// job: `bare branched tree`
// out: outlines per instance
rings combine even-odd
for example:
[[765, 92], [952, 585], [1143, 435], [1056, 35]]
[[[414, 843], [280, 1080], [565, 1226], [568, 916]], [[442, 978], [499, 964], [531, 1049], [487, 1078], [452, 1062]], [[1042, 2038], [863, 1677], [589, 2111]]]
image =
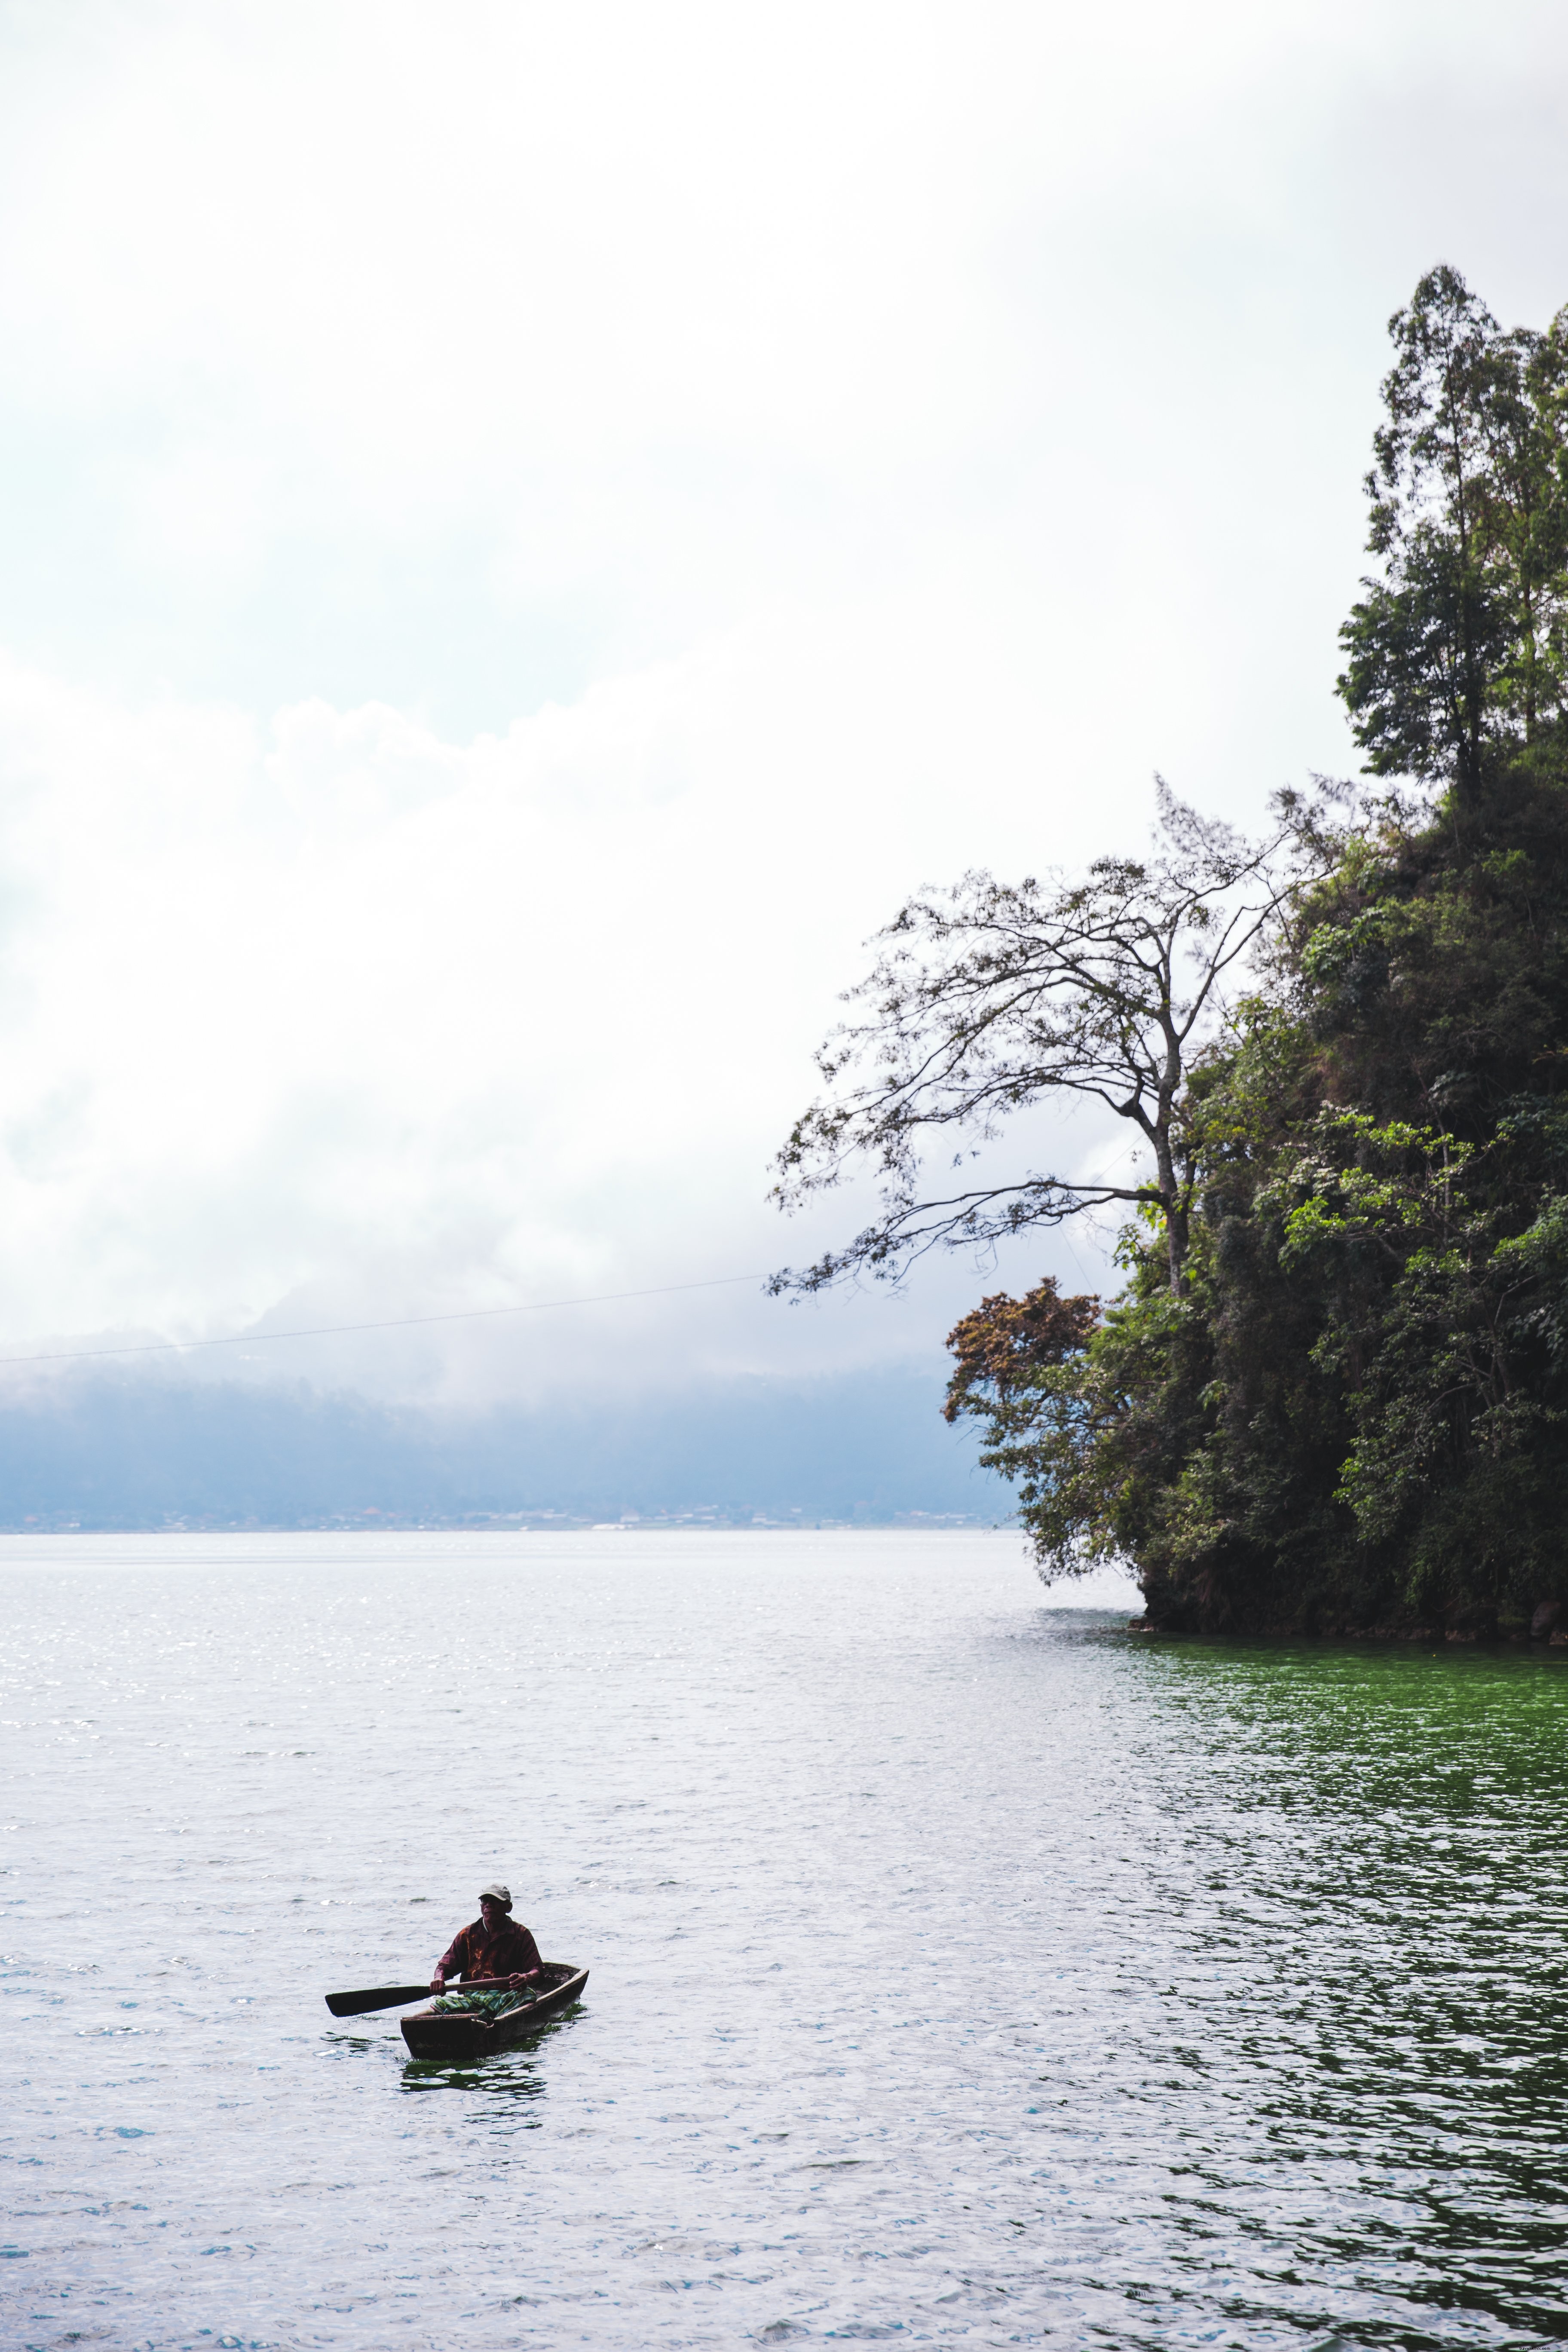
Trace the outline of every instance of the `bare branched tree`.
[[[1172, 1292], [1182, 1292], [1197, 1157], [1187, 1080], [1194, 1057], [1223, 1024], [1227, 983], [1320, 858], [1321, 803], [1281, 793], [1270, 835], [1254, 843], [1183, 803], [1160, 781], [1154, 854], [1147, 860], [1098, 859], [1082, 882], [1009, 885], [973, 871], [948, 893], [911, 899], [878, 940], [886, 943], [872, 972], [845, 998], [868, 1011], [833, 1034], [816, 1058], [832, 1094], [805, 1112], [780, 1154], [775, 1198], [789, 1210], [869, 1161], [881, 1182], [879, 1220], [809, 1267], [776, 1274], [772, 1291], [816, 1291], [859, 1271], [895, 1280], [928, 1248], [986, 1244], [1114, 1202], [1156, 1208], [1164, 1223]], [[1125, 1184], [1030, 1171], [998, 1184], [934, 1192], [923, 1180], [927, 1157], [951, 1139], [952, 1170], [977, 1157], [1011, 1115], [1060, 1094], [1093, 1098], [1130, 1122], [1145, 1150], [1149, 1170]]]

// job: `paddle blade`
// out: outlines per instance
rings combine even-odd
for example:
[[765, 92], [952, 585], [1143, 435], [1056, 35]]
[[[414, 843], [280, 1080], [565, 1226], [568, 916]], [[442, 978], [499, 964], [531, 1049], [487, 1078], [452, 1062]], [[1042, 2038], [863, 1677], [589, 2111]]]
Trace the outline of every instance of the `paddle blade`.
[[333, 2017], [349, 2017], [395, 2006], [404, 2005], [428, 1998], [431, 1988], [426, 1984], [387, 1987], [336, 1992], [325, 1996], [327, 2005]]

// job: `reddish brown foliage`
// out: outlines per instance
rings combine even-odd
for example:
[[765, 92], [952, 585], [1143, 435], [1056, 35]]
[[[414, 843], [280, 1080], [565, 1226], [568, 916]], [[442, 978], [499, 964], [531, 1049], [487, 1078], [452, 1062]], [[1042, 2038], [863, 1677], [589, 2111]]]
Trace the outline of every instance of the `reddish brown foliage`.
[[987, 1387], [1002, 1398], [1034, 1370], [1058, 1362], [1083, 1346], [1098, 1321], [1100, 1302], [1094, 1294], [1061, 1297], [1055, 1281], [1047, 1277], [1018, 1301], [1005, 1293], [990, 1296], [954, 1326], [945, 1343], [957, 1360], [942, 1411], [950, 1422], [976, 1406], [976, 1391]]

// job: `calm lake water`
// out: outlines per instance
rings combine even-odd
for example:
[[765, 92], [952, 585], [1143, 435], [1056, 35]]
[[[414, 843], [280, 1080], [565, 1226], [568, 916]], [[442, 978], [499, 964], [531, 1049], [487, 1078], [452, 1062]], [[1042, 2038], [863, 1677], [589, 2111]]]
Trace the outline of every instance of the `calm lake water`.
[[[0, 1539], [5, 1777], [0, 2342], [19, 2347], [649, 2347], [888, 2340], [958, 2346], [1537, 2346], [1568, 2336], [1563, 1814], [1568, 1655], [1152, 1643], [1124, 1633], [1126, 1612], [1052, 1606], [1011, 1535], [657, 1534]], [[498, 1872], [549, 1956], [592, 1968], [584, 2005], [527, 2047], [464, 2072], [408, 2064], [394, 2013], [336, 2025], [324, 1990], [422, 1976]]]

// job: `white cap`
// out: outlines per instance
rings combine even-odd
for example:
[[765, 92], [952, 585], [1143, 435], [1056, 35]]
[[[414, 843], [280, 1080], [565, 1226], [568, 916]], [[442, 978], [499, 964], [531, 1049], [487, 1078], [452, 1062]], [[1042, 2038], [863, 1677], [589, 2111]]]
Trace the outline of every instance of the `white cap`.
[[479, 1899], [481, 1903], [487, 1899], [495, 1900], [504, 1910], [510, 1911], [512, 1901], [509, 1887], [498, 1882], [487, 1885], [481, 1890]]

